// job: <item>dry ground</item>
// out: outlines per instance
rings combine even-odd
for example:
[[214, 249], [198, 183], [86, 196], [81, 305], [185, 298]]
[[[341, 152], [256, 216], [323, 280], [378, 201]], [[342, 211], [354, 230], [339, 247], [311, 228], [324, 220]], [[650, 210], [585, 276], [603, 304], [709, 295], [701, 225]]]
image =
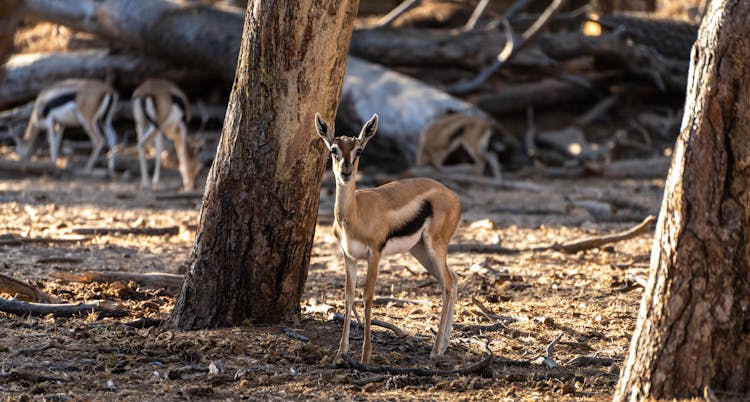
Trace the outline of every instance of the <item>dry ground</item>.
[[[511, 254], [453, 253], [448, 260], [460, 277], [455, 323], [470, 327], [455, 330], [446, 359], [433, 363], [428, 356], [438, 319], [440, 299], [436, 284], [411, 257], [395, 256], [384, 259], [375, 295], [383, 299], [375, 306], [374, 317], [399, 327], [408, 335], [400, 338], [386, 328], [374, 327], [373, 364], [430, 369], [460, 368], [483, 359], [485, 341], [496, 358], [488, 368], [470, 375], [389, 375], [359, 372], [332, 361], [342, 324], [331, 319], [332, 313], [343, 311], [342, 260], [328, 224], [318, 224], [300, 319], [280, 325], [258, 326], [247, 324], [232, 328], [187, 332], [150, 328], [132, 328], [122, 323], [141, 317], [167, 319], [177, 295], [167, 290], [141, 288], [135, 283], [90, 284], [72, 283], [48, 277], [49, 272], [119, 271], [179, 273], [189, 258], [199, 214], [199, 199], [162, 201], [149, 192], [138, 191], [136, 181], [123, 179], [40, 178], [7, 176], [0, 178], [0, 234], [33, 237], [60, 237], [78, 227], [180, 227], [179, 234], [169, 236], [99, 235], [78, 243], [0, 245], [0, 273], [32, 281], [64, 302], [101, 300], [130, 310], [127, 318], [37, 318], [0, 314], [0, 393], [10, 400], [241, 400], [610, 400], [626, 354], [642, 291], [632, 280], [646, 277], [652, 235], [644, 235], [599, 249], [569, 254], [549, 250]], [[572, 181], [536, 179], [537, 190], [492, 189], [480, 186], [458, 187], [464, 207], [464, 220], [453, 243], [501, 244], [508, 249], [521, 249], [623, 230], [658, 208], [663, 184], [659, 181], [580, 179]], [[586, 207], [597, 200], [621, 207], [608, 222], [596, 221]], [[563, 334], [552, 355], [558, 365], [550, 370], [534, 361], [545, 353], [545, 346], [559, 334]], [[358, 358], [363, 331], [352, 330], [352, 353]], [[322, 212], [332, 205], [331, 188], [322, 190]], [[179, 184], [172, 171], [172, 184]]]

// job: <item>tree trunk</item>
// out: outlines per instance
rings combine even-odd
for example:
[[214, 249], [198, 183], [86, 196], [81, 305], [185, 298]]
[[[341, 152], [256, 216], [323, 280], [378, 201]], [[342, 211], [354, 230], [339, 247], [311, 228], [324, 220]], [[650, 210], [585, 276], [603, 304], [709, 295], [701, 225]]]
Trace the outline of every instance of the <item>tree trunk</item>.
[[319, 189], [327, 155], [313, 128], [314, 114], [319, 111], [332, 122], [340, 97], [348, 49], [359, 0], [279, 0], [273, 2], [254, 0], [248, 7], [236, 75], [217, 155], [208, 177], [199, 226], [187, 276], [171, 318], [172, 327], [187, 329], [236, 325], [247, 319], [257, 322], [276, 322], [298, 314], [312, 246], [319, 200]]
[[21, 18], [23, 11], [23, 0], [4, 0], [0, 5], [0, 82], [2, 84], [5, 72], [4, 64], [9, 57], [11, 52], [15, 30]]
[[631, 345], [629, 357], [622, 371], [614, 401], [700, 397], [707, 387], [720, 397], [722, 392], [747, 394], [750, 390], [750, 196], [750, 113], [750, 86], [746, 82], [750, 74], [750, 3], [745, 0], [714, 0], [706, 16], [693, 51], [683, 125], [665, 187], [665, 195], [657, 227], [651, 261], [651, 273]]

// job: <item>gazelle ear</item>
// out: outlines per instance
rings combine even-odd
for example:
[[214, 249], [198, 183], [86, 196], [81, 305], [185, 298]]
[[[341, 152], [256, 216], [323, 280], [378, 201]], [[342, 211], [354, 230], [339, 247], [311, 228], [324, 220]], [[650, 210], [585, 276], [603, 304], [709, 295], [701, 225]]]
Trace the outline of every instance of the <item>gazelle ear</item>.
[[329, 127], [328, 123], [323, 119], [319, 113], [316, 113], [315, 118], [315, 127], [318, 134], [325, 142], [327, 147], [330, 149], [333, 143], [334, 136]]
[[373, 137], [377, 130], [378, 124], [378, 114], [374, 114], [363, 126], [358, 138], [361, 142], [361, 146], [364, 147], [369, 140]]

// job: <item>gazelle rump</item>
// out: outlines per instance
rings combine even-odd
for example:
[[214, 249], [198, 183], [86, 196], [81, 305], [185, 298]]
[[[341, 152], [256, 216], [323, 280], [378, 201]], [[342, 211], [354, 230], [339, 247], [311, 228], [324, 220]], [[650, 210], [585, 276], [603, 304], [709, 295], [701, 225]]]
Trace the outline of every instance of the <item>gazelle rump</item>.
[[39, 131], [43, 129], [47, 131], [51, 162], [55, 163], [58, 156], [65, 127], [81, 126], [92, 142], [93, 148], [85, 169], [91, 171], [104, 146], [105, 138], [110, 151], [108, 157], [108, 170], [111, 176], [114, 172], [114, 148], [117, 140], [112, 124], [112, 120], [119, 96], [110, 85], [96, 79], [68, 79], [56, 83], [42, 90], [37, 96], [29, 122], [22, 141], [16, 150], [20, 158], [26, 160], [30, 158], [34, 150]]
[[493, 133], [493, 126], [492, 122], [483, 117], [456, 113], [451, 113], [437, 119], [425, 129], [420, 138], [420, 145], [417, 154], [417, 163], [421, 165], [429, 164], [440, 170], [448, 156], [461, 146], [474, 161], [476, 175], [483, 175], [486, 163], [490, 164], [494, 177], [501, 178], [500, 164], [495, 154], [489, 150], [490, 140]]
[[163, 135], [173, 142], [176, 150], [182, 183], [185, 190], [192, 190], [195, 186], [195, 179], [201, 168], [198, 152], [198, 145], [191, 142], [187, 130], [187, 123], [190, 119], [189, 103], [186, 94], [170, 81], [161, 79], [150, 79], [145, 81], [134, 90], [131, 99], [138, 140], [137, 146], [141, 173], [141, 185], [144, 189], [149, 187], [149, 174], [146, 162], [145, 145], [153, 140], [156, 150], [152, 184], [156, 186], [160, 180], [161, 160], [161, 155], [163, 148]]
[[395, 181], [372, 189], [356, 190], [355, 180], [358, 169], [360, 154], [377, 130], [378, 116], [374, 115], [364, 126], [357, 137], [335, 137], [328, 124], [320, 115], [316, 113], [315, 122], [317, 133], [322, 137], [332, 156], [333, 171], [336, 179], [336, 194], [333, 231], [343, 252], [346, 268], [345, 296], [346, 310], [343, 331], [337, 354], [347, 353], [349, 348], [349, 333], [357, 271], [357, 261], [363, 259], [368, 263], [364, 292], [365, 317], [362, 361], [367, 364], [371, 355], [371, 316], [374, 292], [381, 256], [409, 251], [439, 282], [442, 292], [442, 306], [439, 326], [431, 354], [432, 358], [443, 355], [448, 346], [457, 294], [457, 276], [447, 265], [448, 244], [458, 225], [461, 215], [461, 207], [457, 195], [434, 179], [418, 178]]

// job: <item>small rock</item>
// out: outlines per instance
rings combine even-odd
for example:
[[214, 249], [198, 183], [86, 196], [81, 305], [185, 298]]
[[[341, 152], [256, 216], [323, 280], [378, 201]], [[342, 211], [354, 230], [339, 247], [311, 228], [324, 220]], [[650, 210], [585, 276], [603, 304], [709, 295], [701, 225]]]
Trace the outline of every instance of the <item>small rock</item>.
[[217, 362], [212, 362], [209, 366], [209, 374], [223, 374], [226, 372], [226, 368], [222, 362], [220, 361], [215, 361]]

